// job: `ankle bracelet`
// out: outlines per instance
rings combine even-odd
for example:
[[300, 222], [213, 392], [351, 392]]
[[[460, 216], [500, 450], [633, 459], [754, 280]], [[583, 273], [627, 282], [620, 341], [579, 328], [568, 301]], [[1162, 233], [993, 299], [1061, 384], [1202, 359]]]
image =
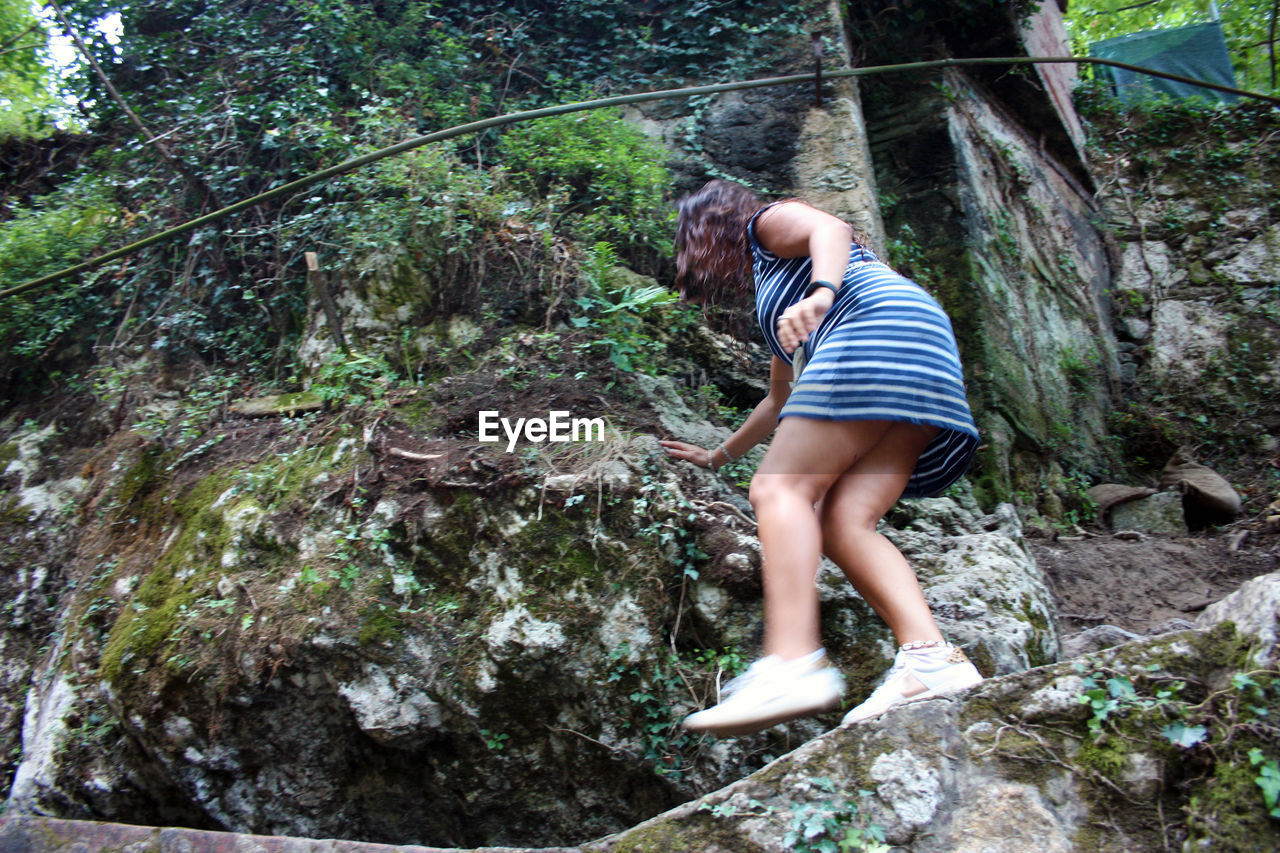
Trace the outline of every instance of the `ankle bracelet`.
[[915, 641], [902, 644], [900, 649], [907, 651], [930, 648], [944, 648], [948, 646], [947, 640], [935, 640], [933, 641]]

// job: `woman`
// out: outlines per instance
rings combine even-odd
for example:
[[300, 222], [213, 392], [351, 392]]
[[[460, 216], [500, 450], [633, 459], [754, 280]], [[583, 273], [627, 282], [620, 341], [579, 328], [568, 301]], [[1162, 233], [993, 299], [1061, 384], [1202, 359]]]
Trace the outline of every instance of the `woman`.
[[754, 285], [758, 321], [772, 352], [769, 393], [731, 437], [712, 450], [677, 441], [661, 442], [672, 457], [715, 470], [777, 432], [749, 487], [764, 560], [765, 657], [726, 685], [718, 704], [685, 719], [687, 729], [722, 735], [744, 734], [839, 705], [844, 680], [827, 662], [821, 643], [815, 577], [820, 555], [826, 553], [889, 626], [900, 645], [892, 670], [870, 697], [844, 717], [845, 724], [875, 716], [893, 705], [971, 686], [983, 680], [962, 651], [943, 640], [912, 569], [892, 543], [875, 531], [878, 520], [900, 498], [937, 494], [963, 475], [979, 440], [965, 397], [962, 373], [949, 320], [934, 300], [855, 241], [849, 224], [795, 199], [764, 205], [742, 186], [717, 179], [680, 201], [677, 231], [677, 283], [684, 299], [700, 303]]

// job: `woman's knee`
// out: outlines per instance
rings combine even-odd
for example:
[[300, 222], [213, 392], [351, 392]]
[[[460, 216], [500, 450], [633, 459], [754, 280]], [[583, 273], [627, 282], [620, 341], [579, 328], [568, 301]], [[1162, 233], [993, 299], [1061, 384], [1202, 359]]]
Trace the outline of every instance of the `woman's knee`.
[[777, 500], [781, 492], [781, 488], [774, 477], [756, 475], [750, 482], [748, 498], [752, 506], [758, 514], [761, 510]]
[[792, 506], [799, 503], [811, 506], [821, 497], [819, 486], [808, 478], [783, 475], [758, 474], [752, 479], [749, 489], [749, 500], [758, 515], [776, 506]]
[[824, 500], [819, 509], [819, 519], [824, 541], [851, 534], [874, 533], [883, 514], [877, 509], [847, 498], [833, 501]]

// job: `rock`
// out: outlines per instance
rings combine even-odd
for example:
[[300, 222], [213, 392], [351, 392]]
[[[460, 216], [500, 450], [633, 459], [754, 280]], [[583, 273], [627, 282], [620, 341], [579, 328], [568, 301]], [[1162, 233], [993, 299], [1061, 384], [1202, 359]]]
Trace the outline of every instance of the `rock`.
[[803, 187], [802, 195], [818, 208], [832, 213], [854, 225], [878, 251], [884, 247], [884, 230], [879, 215], [879, 206], [875, 201], [875, 187], [865, 176], [873, 174], [863, 121], [855, 89], [841, 80], [837, 97], [823, 109], [809, 109], [801, 130], [793, 165], [798, 186]]
[[953, 817], [950, 835], [958, 844], [950, 849], [954, 853], [1023, 853], [1033, 849], [1040, 853], [1067, 853], [1075, 849], [1067, 830], [1045, 803], [1039, 791], [1027, 785], [1012, 783], [996, 783], [979, 788]]
[[[811, 844], [842, 839], [848, 831], [877, 826], [889, 844], [920, 853], [1131, 850], [1160, 849], [1168, 826], [1158, 818], [1171, 797], [1182, 803], [1193, 797], [1223, 820], [1248, 819], [1252, 838], [1269, 850], [1280, 835], [1271, 823], [1261, 798], [1210, 805], [1203, 799], [1214, 780], [1193, 781], [1194, 791], [1165, 784], [1169, 740], [1161, 733], [1168, 719], [1160, 709], [1138, 719], [1140, 704], [1175, 680], [1197, 681], [1247, 666], [1229, 632], [1215, 627], [1159, 638], [1141, 638], [1081, 662], [1057, 664], [995, 679], [958, 696], [907, 704], [868, 721], [830, 731], [742, 780], [611, 837], [582, 845], [582, 853], [637, 853], [656, 849], [768, 853], [786, 849], [784, 839], [812, 815], [843, 815], [841, 822], [814, 821]], [[1106, 726], [1097, 738], [1088, 729], [1089, 710], [1081, 700], [1089, 688], [1081, 674], [1090, 668], [1133, 686], [1139, 701], [1110, 711], [1136, 723], [1119, 736]], [[1080, 762], [1097, 761], [1100, 754], [1111, 764], [1082, 774]], [[865, 794], [856, 793], [842, 781], [854, 779]], [[1189, 846], [1207, 835], [1200, 829]]]
[[1111, 524], [1113, 528], [1150, 534], [1162, 534], [1183, 535], [1189, 532], [1183, 515], [1182, 498], [1178, 493], [1165, 491], [1153, 494], [1147, 497], [1127, 502], [1114, 506], [1111, 511]]
[[1243, 505], [1240, 496], [1227, 480], [1208, 467], [1194, 461], [1186, 450], [1180, 450], [1171, 458], [1162, 471], [1160, 483], [1162, 488], [1175, 487], [1181, 491], [1186, 518], [1194, 523], [1222, 522], [1231, 520], [1242, 511]]
[[1273, 225], [1248, 242], [1231, 258], [1215, 266], [1216, 273], [1237, 284], [1253, 284], [1257, 283], [1272, 284], [1280, 280], [1280, 225]]
[[42, 689], [33, 685], [28, 694], [26, 714], [23, 726], [22, 760], [13, 779], [6, 804], [6, 812], [27, 813], [43, 811], [47, 803], [56, 798], [57, 776], [60, 768], [58, 759], [68, 737], [69, 728], [67, 718], [76, 701], [76, 691], [66, 678], [58, 677]]
[[1238, 631], [1255, 639], [1259, 645], [1254, 654], [1254, 661], [1260, 667], [1275, 659], [1278, 634], [1277, 621], [1280, 616], [1280, 571], [1248, 581], [1238, 590], [1225, 598], [1206, 607], [1195, 622], [1198, 627], [1205, 627], [1224, 622], [1232, 622]]
[[1147, 487], [1140, 487], [1110, 483], [1103, 483], [1090, 488], [1087, 493], [1088, 498], [1098, 506], [1097, 516], [1100, 521], [1106, 522], [1112, 509], [1116, 506], [1126, 502], [1147, 497], [1156, 493], [1155, 489]]
[[407, 748], [421, 745], [436, 735], [443, 721], [442, 707], [413, 683], [415, 670], [410, 670], [401, 675], [372, 663], [366, 663], [360, 679], [338, 685], [338, 692], [346, 700], [362, 731], [379, 743]]
[[[449, 849], [411, 845], [390, 845], [337, 840], [322, 840], [276, 836], [235, 834], [183, 828], [167, 828], [34, 817], [12, 817], [0, 817], [0, 849], [7, 851], [28, 851], [42, 853], [87, 853], [91, 851], [119, 850], [123, 853], [308, 853], [449, 853]], [[489, 853], [535, 853], [527, 848], [492, 847], [484, 849]], [[575, 848], [537, 848], [536, 853], [577, 853]]]
[[1062, 644], [1062, 655], [1065, 660], [1075, 658], [1138, 639], [1140, 635], [1112, 625], [1099, 625], [1063, 639]]
[[784, 90], [762, 91], [733, 92], [716, 99], [712, 107], [705, 112], [702, 136], [707, 154], [733, 173], [751, 175], [753, 181], [765, 186], [777, 185], [782, 177], [791, 175], [807, 99], [804, 95]]
[[1149, 321], [1135, 317], [1122, 317], [1119, 322], [1123, 335], [1131, 341], [1140, 343], [1146, 340], [1150, 333], [1151, 325]]
[[319, 395], [309, 392], [274, 395], [234, 402], [229, 408], [232, 413], [254, 417], [284, 415], [290, 416], [300, 413], [323, 410], [325, 401]]
[[562, 626], [554, 621], [539, 619], [532, 615], [523, 604], [518, 604], [493, 621], [485, 639], [492, 657], [496, 660], [506, 660], [516, 655], [540, 657], [556, 653], [563, 648], [566, 642], [566, 637]]
[[1149, 241], [1144, 243], [1130, 242], [1125, 244], [1120, 264], [1114, 276], [1113, 285], [1117, 290], [1134, 291], [1140, 293], [1150, 293], [1154, 285], [1162, 290], [1168, 287], [1173, 277], [1173, 269], [1170, 250], [1166, 243], [1157, 241]]
[[942, 805], [942, 786], [938, 770], [908, 749], [901, 749], [878, 756], [872, 764], [869, 773], [870, 778], [878, 783], [882, 798], [887, 802], [907, 832], [926, 826], [932, 821]]
[[1000, 674], [1014, 672], [1058, 659], [1059, 648], [1051, 598], [1038, 567], [1023, 543], [1021, 522], [1011, 505], [999, 505], [991, 515], [983, 515], [968, 492], [963, 492], [959, 498], [933, 498], [911, 502], [908, 516], [891, 515], [892, 520], [906, 529], [882, 528], [884, 533], [900, 548], [920, 578], [925, 595], [944, 634], [966, 648], [984, 672]]
[[1207, 302], [1189, 302], [1167, 299], [1160, 302], [1153, 311], [1152, 321], [1153, 327], [1150, 344], [1150, 363], [1156, 374], [1162, 377], [1176, 375], [1198, 378], [1208, 360], [1226, 348], [1229, 321], [1220, 311]]
[[1151, 626], [1148, 630], [1148, 636], [1154, 636], [1167, 633], [1189, 630], [1195, 627], [1194, 623], [1185, 619], [1179, 618], [1172, 618]]

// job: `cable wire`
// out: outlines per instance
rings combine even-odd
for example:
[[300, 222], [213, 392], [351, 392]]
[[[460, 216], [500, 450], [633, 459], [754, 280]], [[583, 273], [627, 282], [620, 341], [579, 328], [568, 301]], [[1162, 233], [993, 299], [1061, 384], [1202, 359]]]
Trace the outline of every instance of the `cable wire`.
[[[509, 124], [583, 111], [676, 98], [686, 98], [747, 89], [771, 87], [813, 82], [818, 74], [807, 73], [794, 75], [629, 94], [504, 114], [415, 137], [346, 161], [276, 187], [73, 266], [35, 278], [0, 291], [0, 299], [24, 293], [61, 279], [79, 274], [275, 198], [289, 194], [380, 160], [432, 143]], [[1092, 57], [1007, 57], [1003, 58], [955, 58], [826, 71], [822, 75], [828, 79], [846, 78], [964, 66], [1084, 63], [1114, 67], [1280, 105], [1280, 97], [1235, 88], [1108, 59]]]

